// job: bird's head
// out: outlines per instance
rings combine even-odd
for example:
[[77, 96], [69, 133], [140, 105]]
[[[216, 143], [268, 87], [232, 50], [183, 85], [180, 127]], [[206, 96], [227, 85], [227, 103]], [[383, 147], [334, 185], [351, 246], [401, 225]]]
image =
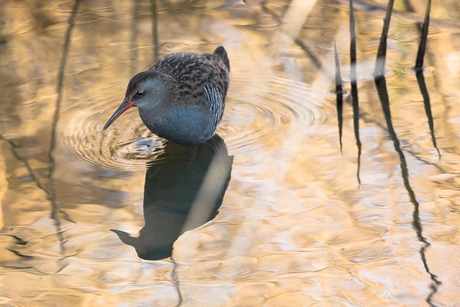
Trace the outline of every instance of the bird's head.
[[123, 101], [104, 126], [103, 130], [106, 130], [119, 116], [132, 107], [137, 107], [145, 113], [153, 113], [157, 107], [166, 101], [167, 93], [163, 79], [159, 74], [153, 71], [145, 71], [137, 74], [131, 79], [128, 85], [125, 96]]

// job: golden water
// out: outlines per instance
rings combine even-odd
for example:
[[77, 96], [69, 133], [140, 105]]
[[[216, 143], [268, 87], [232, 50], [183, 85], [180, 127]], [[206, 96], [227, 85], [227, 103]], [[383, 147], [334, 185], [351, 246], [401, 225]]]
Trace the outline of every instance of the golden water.
[[[361, 112], [360, 133], [362, 148], [359, 185], [357, 177], [357, 149], [353, 132], [352, 111], [348, 95], [344, 107], [343, 153], [340, 149], [334, 98], [334, 39], [337, 44], [344, 80], [349, 81], [349, 13], [347, 1], [188, 1], [156, 1], [156, 14], [152, 14], [151, 1], [81, 1], [77, 8], [67, 50], [65, 41], [75, 2], [2, 0], [0, 7], [0, 305], [5, 306], [424, 306], [460, 306], [460, 31], [460, 6], [457, 0], [433, 1], [427, 53], [425, 59], [425, 78], [430, 95], [436, 139], [441, 158], [433, 146], [422, 97], [413, 70], [420, 36], [417, 22], [422, 22], [426, 1], [396, 1], [388, 42], [386, 73], [393, 123], [407, 164], [410, 187], [420, 208], [418, 214], [401, 175], [401, 161], [389, 136], [372, 75], [386, 4], [385, 0], [355, 2], [357, 27], [359, 95]], [[165, 153], [165, 142], [145, 129], [135, 110], [125, 113], [104, 133], [101, 128], [123, 98], [127, 82], [134, 73], [148, 68], [156, 58], [175, 51], [210, 52], [218, 45], [225, 45], [231, 62], [231, 81], [224, 117], [218, 131], [233, 159], [231, 178], [217, 216], [202, 226], [181, 235], [174, 245], [173, 257], [155, 261], [139, 259], [134, 248], [123, 243], [110, 229], [122, 230], [135, 238], [144, 226], [143, 205], [146, 164]]]

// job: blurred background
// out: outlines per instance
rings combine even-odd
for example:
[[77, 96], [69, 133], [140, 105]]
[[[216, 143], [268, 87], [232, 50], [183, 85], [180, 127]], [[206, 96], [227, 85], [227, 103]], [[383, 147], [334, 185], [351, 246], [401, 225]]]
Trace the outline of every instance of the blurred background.
[[[372, 77], [387, 4], [385, 0], [355, 1], [358, 93], [360, 110], [359, 135], [362, 150], [359, 158], [350, 95], [350, 11], [348, 0], [237, 1], [83, 0], [68, 1], [6, 0], [0, 1], [0, 305], [11, 306], [459, 306], [460, 277], [460, 3], [456, 0], [433, 0], [424, 73], [433, 119], [433, 132], [439, 152], [434, 147], [422, 96], [414, 69], [427, 1], [396, 0], [390, 26], [385, 74], [393, 127], [400, 144], [395, 146]], [[222, 138], [200, 149], [203, 155], [188, 163], [193, 154], [171, 145], [151, 133], [142, 123], [135, 109], [127, 112], [103, 133], [102, 127], [122, 100], [131, 75], [149, 68], [158, 58], [172, 52], [211, 53], [218, 44], [226, 47], [231, 65], [231, 80], [224, 117], [216, 133]], [[148, 183], [150, 163], [157, 164], [160, 184], [179, 156], [195, 177], [174, 181], [155, 193], [192, 190], [185, 216], [195, 204], [207, 203], [205, 217], [192, 226], [180, 226], [168, 244], [173, 244], [172, 257], [146, 257], [145, 239], [169, 231], [168, 224], [162, 229], [146, 227], [156, 224], [154, 206], [146, 201], [159, 199], [159, 194], [146, 195], [156, 183]], [[334, 76], [334, 40], [337, 46], [344, 86], [342, 151], [339, 143]], [[207, 188], [210, 182], [217, 182], [214, 190]]]

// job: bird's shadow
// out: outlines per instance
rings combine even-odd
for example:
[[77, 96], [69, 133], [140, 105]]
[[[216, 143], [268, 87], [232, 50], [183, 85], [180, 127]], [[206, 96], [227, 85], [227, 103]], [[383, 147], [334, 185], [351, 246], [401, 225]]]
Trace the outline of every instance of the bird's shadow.
[[134, 247], [139, 257], [143, 259], [158, 260], [171, 256], [174, 243], [181, 234], [202, 225], [216, 216], [220, 207], [230, 179], [233, 157], [229, 156], [224, 142], [217, 134], [205, 143], [194, 146], [183, 146], [172, 143], [166, 144], [164, 153], [155, 160], [148, 164], [144, 189], [144, 200], [143, 204], [145, 224], [138, 237], [133, 237], [124, 231], [111, 229], [124, 243]]

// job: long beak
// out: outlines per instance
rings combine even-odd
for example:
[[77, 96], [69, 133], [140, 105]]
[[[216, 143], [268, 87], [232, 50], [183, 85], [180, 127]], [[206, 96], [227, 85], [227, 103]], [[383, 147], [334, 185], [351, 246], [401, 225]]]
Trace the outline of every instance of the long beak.
[[133, 106], [133, 102], [129, 101], [125, 99], [114, 113], [110, 118], [105, 125], [103, 129], [103, 131], [107, 129], [117, 118], [127, 110]]

